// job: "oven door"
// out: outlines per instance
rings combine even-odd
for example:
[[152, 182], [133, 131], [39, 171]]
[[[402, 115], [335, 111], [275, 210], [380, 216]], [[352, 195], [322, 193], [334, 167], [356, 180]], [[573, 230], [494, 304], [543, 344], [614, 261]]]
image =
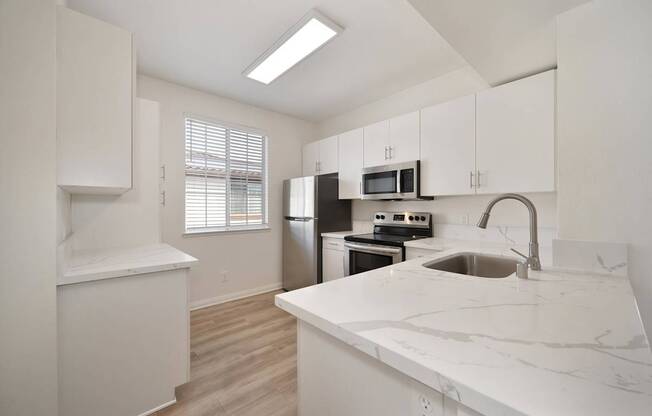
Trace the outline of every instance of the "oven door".
[[398, 247], [384, 246], [380, 245], [351, 242], [345, 242], [344, 272], [346, 276], [352, 275], [379, 268], [403, 261], [403, 247]]

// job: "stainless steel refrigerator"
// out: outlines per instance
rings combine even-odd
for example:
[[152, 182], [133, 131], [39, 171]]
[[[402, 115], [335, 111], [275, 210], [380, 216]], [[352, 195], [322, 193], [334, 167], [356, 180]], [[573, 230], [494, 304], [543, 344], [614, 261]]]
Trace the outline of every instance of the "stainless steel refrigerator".
[[328, 175], [310, 176], [285, 180], [283, 188], [283, 289], [292, 290], [316, 284], [322, 282], [322, 246], [321, 233], [326, 232], [351, 230], [351, 200], [338, 200], [338, 174], [326, 174]]

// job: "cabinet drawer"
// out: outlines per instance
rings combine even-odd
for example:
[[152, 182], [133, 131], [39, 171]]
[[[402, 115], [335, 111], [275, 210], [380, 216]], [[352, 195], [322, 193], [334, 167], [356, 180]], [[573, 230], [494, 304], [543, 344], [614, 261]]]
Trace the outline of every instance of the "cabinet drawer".
[[343, 239], [331, 238], [323, 238], [323, 247], [331, 250], [344, 251], [344, 241]]

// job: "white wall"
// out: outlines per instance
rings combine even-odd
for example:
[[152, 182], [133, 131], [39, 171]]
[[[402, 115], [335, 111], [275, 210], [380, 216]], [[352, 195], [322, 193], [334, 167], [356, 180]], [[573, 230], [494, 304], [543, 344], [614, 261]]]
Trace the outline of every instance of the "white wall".
[[320, 138], [337, 134], [398, 115], [418, 110], [425, 107], [448, 101], [454, 98], [477, 92], [489, 86], [471, 67], [467, 66], [409, 88], [397, 93], [318, 123], [318, 133]]
[[[319, 138], [339, 133], [408, 112], [414, 111], [488, 88], [487, 83], [470, 67], [465, 67], [380, 100], [366, 105], [318, 124]], [[369, 221], [374, 212], [380, 210], [405, 210], [430, 212], [434, 214], [434, 223], [467, 227], [456, 227], [456, 233], [460, 231], [467, 237], [489, 239], [484, 231], [478, 229], [474, 226], [492, 196], [462, 196], [440, 197], [433, 201], [413, 201], [397, 202], [353, 201], [353, 220], [358, 221]], [[515, 239], [522, 243], [523, 238], [527, 239], [528, 212], [520, 203], [513, 201], [504, 201], [495, 207], [490, 222], [490, 227], [503, 227], [497, 235], [503, 240], [502, 234], [506, 227], [518, 228], [518, 232], [512, 233]], [[549, 235], [549, 241], [556, 232], [557, 221], [556, 206], [556, 195], [552, 193], [527, 194], [536, 205], [539, 215], [539, 227], [548, 229], [542, 236]]]
[[652, 3], [648, 0], [596, 0], [560, 16], [558, 20], [558, 112], [559, 182], [558, 202], [560, 238], [620, 242], [629, 243], [629, 274], [648, 333], [652, 335], [652, 227], [649, 220], [652, 209], [652, 139]]
[[0, 152], [0, 217], [2, 221], [0, 238], [0, 414], [14, 416], [57, 415], [57, 401], [56, 280], [56, 168], [55, 45], [55, 6], [53, 0], [1, 0], [0, 5], [0, 125], [2, 145]]
[[[167, 196], [166, 206], [161, 209], [163, 241], [199, 258], [199, 265], [191, 270], [190, 291], [191, 307], [231, 298], [259, 290], [278, 288], [281, 284], [282, 254], [282, 180], [301, 175], [301, 145], [316, 138], [314, 124], [203, 92], [145, 76], [138, 76], [138, 96], [159, 101], [161, 112], [161, 162], [166, 165], [167, 179], [165, 185]], [[269, 165], [269, 212], [270, 230], [205, 235], [184, 237], [184, 113], [191, 113], [262, 130], [268, 135]]]
[[137, 98], [135, 110], [135, 124], [133, 142], [133, 188], [121, 195], [97, 195], [77, 194], [71, 196], [72, 234], [68, 242], [73, 250], [125, 247], [160, 243], [159, 193], [159, 104], [153, 101]]

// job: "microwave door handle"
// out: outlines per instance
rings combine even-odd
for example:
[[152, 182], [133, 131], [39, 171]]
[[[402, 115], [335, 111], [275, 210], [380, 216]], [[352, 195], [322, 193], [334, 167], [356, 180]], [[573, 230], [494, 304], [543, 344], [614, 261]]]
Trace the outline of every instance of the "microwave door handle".
[[396, 185], [397, 193], [399, 193], [399, 195], [402, 191], [401, 190], [401, 169], [397, 170], [397, 176], [396, 181], [397, 181]]

